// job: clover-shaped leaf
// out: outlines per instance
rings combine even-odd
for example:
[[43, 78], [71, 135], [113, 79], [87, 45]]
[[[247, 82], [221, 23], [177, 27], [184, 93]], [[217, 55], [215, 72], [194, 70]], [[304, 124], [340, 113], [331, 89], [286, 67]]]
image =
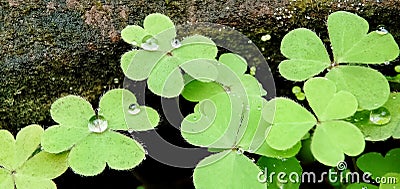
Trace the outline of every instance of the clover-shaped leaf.
[[[396, 172], [397, 173], [388, 173], [383, 176], [380, 181], [379, 189], [395, 189], [400, 187], [400, 173]], [[383, 177], [386, 180], [382, 180]]]
[[117, 132], [118, 130], [125, 131], [135, 130], [139, 131], [151, 129], [157, 125], [160, 120], [156, 111], [148, 107], [137, 105], [135, 96], [127, 90], [123, 89], [115, 89], [107, 92], [101, 99], [99, 110], [96, 114], [87, 101], [80, 97], [71, 95], [59, 99], [53, 103], [50, 111], [53, 118], [58, 124], [47, 129], [44, 133], [42, 139], [42, 145], [44, 150], [51, 153], [58, 153], [71, 150], [68, 157], [68, 164], [76, 173], [87, 176], [91, 176], [101, 173], [104, 169], [107, 163], [109, 167], [119, 170], [131, 169], [140, 163], [144, 158], [145, 152], [142, 146], [134, 140]]
[[269, 145], [265, 143], [266, 132], [270, 125], [261, 119], [261, 112], [263, 105], [267, 102], [261, 96], [266, 95], [265, 91], [254, 77], [245, 73], [247, 62], [241, 57], [232, 53], [221, 54], [217, 67], [219, 75], [215, 82], [204, 83], [197, 80], [189, 81], [182, 94], [185, 98], [195, 102], [199, 102], [195, 109], [194, 113], [189, 115], [183, 120], [181, 129], [182, 135], [188, 142], [194, 145], [215, 148], [227, 149], [235, 147], [238, 147], [249, 152], [272, 157], [290, 157], [296, 154], [300, 148], [300, 144], [292, 148], [283, 151], [272, 149]]
[[[298, 189], [301, 183], [300, 176], [302, 173], [302, 168], [299, 162], [296, 158], [292, 157], [287, 159], [282, 159], [270, 158], [262, 156], [257, 162], [257, 164], [264, 172], [264, 178], [268, 185], [268, 189], [278, 189], [282, 188], [293, 189]], [[272, 173], [278, 173], [285, 176], [282, 177]], [[297, 179], [292, 175], [298, 175]], [[281, 179], [284, 182], [280, 182]]]
[[[302, 28], [291, 31], [282, 39], [281, 50], [282, 54], [290, 60], [283, 60], [279, 66], [279, 71], [285, 78], [295, 81], [302, 81], [310, 78], [322, 72], [327, 68], [331, 68], [329, 73], [325, 76], [336, 82], [339, 90], [345, 90], [353, 93], [356, 97], [359, 103], [360, 108], [371, 110], [379, 107], [383, 105], [387, 99], [390, 91], [388, 83], [382, 74], [372, 69], [363, 67], [351, 66], [345, 66], [339, 65], [344, 63], [369, 64], [381, 64], [395, 59], [399, 53], [399, 48], [392, 35], [388, 32], [374, 31], [368, 34], [368, 23], [362, 18], [354, 14], [342, 11], [331, 14], [328, 18], [328, 31], [334, 56], [332, 61], [329, 57], [322, 42], [315, 33], [310, 30]], [[365, 87], [365, 83], [368, 83], [368, 87]]]
[[[141, 43], [142, 50], [133, 50], [124, 54], [121, 58], [121, 66], [125, 75], [132, 80], [139, 81], [147, 79], [148, 88], [154, 93], [163, 97], [171, 98], [178, 96], [182, 92], [184, 85], [184, 80], [182, 76], [182, 72], [188, 74], [194, 78], [203, 81], [211, 81], [215, 80], [218, 74], [215, 65], [216, 61], [214, 60], [217, 54], [217, 48], [214, 42], [210, 39], [204, 36], [196, 35], [185, 38], [181, 42], [177, 39], [175, 39], [176, 33], [175, 27], [168, 17], [159, 14], [155, 15], [149, 15], [145, 20], [143, 30], [138, 26], [129, 26], [123, 30], [123, 36], [130, 36], [125, 41], [130, 42], [132, 38], [137, 41], [143, 35], [150, 36], [145, 43]], [[153, 31], [148, 33], [152, 35], [143, 34], [149, 27]], [[161, 22], [167, 18], [166, 24]]]
[[193, 178], [194, 184], [196, 188], [216, 188], [239, 189], [246, 188], [259, 189], [263, 189], [267, 188], [266, 184], [262, 183], [257, 180], [257, 175], [261, 172], [260, 168], [244, 155], [233, 150], [229, 150], [222, 152], [218, 153], [205, 158], [195, 167]]
[[[144, 28], [141, 27], [136, 25], [130, 25], [125, 28], [121, 31], [121, 36], [124, 41], [130, 44], [133, 44], [139, 46], [144, 42], [143, 40], [147, 36], [154, 36], [159, 34], [167, 30], [175, 30], [175, 27], [173, 23], [170, 19], [170, 18], [162, 14], [158, 13], [147, 15], [143, 22]], [[176, 32], [170, 32], [173, 34]], [[174, 37], [176, 36], [171, 36]]]
[[40, 142], [43, 130], [39, 125], [30, 125], [20, 130], [15, 140], [11, 133], [5, 130], [0, 130], [0, 141], [2, 145], [2, 150], [0, 153], [0, 188], [5, 189], [27, 189], [34, 188], [55, 189], [56, 187], [55, 183], [51, 180], [59, 176], [66, 171], [68, 167], [66, 161], [67, 153], [56, 154], [52, 154], [42, 151], [37, 152], [40, 147]]
[[370, 68], [358, 66], [340, 66], [333, 69], [325, 75], [327, 78], [335, 82], [338, 90], [343, 90], [351, 92], [357, 99], [360, 108], [370, 110], [375, 109], [383, 105], [388, 99], [390, 92], [390, 88], [388, 83], [385, 77], [379, 72]]
[[[389, 151], [384, 157], [379, 153], [375, 152], [371, 152], [363, 155], [357, 159], [357, 166], [364, 172], [368, 172], [372, 174], [372, 178], [383, 177], [385, 174], [390, 173], [396, 173], [400, 174], [400, 148], [396, 148]], [[375, 163], [370, 163], [373, 162]]]
[[312, 78], [305, 82], [304, 87], [304, 91], [310, 105], [319, 121], [317, 121], [313, 115], [304, 108], [289, 99], [281, 98], [276, 98], [268, 102], [263, 111], [264, 119], [273, 125], [267, 137], [267, 143], [273, 148], [280, 150], [284, 150], [291, 147], [301, 140], [306, 133], [317, 124], [317, 126], [312, 137], [311, 148], [312, 153], [318, 161], [326, 165], [334, 166], [339, 162], [344, 160], [344, 154], [352, 156], [360, 154], [364, 149], [365, 143], [364, 138], [360, 130], [355, 126], [348, 122], [339, 120], [352, 116], [357, 109], [357, 100], [351, 93], [344, 91], [337, 91], [334, 83], [326, 78]]
[[368, 22], [355, 14], [343, 11], [338, 11], [329, 15], [327, 23], [328, 23], [328, 30], [334, 56], [335, 63], [354, 63], [375, 64], [379, 64], [393, 60], [399, 55], [399, 48], [392, 35], [386, 32], [374, 31], [368, 34], [369, 27]]
[[[387, 139], [392, 136], [396, 139], [396, 129], [399, 129], [400, 121], [400, 109], [399, 111], [400, 103], [400, 93], [391, 93], [387, 102], [381, 107], [377, 109], [371, 111], [367, 110], [358, 111], [351, 117], [347, 119], [355, 125], [360, 128], [365, 137], [365, 140], [372, 141], [382, 141]], [[400, 138], [400, 135], [397, 135], [397, 138]]]
[[281, 53], [290, 60], [285, 60], [280, 63], [279, 67], [279, 71], [281, 75], [287, 79], [295, 81], [300, 81], [305, 80], [323, 71], [329, 66], [331, 62], [328, 54], [321, 40], [315, 33], [310, 30], [304, 28], [300, 28], [292, 31], [285, 35], [281, 43]]

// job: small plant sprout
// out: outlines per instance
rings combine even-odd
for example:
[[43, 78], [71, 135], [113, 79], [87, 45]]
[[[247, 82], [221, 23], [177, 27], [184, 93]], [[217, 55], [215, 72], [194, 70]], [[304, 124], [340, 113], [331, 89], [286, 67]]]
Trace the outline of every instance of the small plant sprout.
[[100, 110], [96, 114], [89, 102], [80, 97], [71, 95], [59, 99], [52, 104], [51, 109], [51, 117], [59, 124], [46, 129], [42, 138], [42, 144], [44, 151], [52, 153], [59, 153], [71, 150], [67, 160], [69, 165], [75, 173], [87, 176], [91, 176], [96, 175], [102, 172], [107, 164], [110, 168], [120, 170], [131, 169], [140, 163], [145, 157], [145, 151], [139, 143], [116, 131], [129, 131], [133, 130], [138, 131], [153, 129], [159, 123], [159, 117], [156, 111], [148, 107], [134, 107], [144, 110], [139, 112], [136, 109], [133, 115], [131, 112], [131, 104], [137, 104], [135, 96], [127, 90], [123, 89], [114, 89], [106, 93], [100, 100], [99, 106]]
[[365, 19], [349, 12], [339, 11], [329, 15], [328, 20], [328, 30], [333, 53], [333, 60], [331, 60], [321, 40], [315, 33], [310, 30], [303, 28], [296, 29], [288, 33], [283, 39], [281, 45], [281, 53], [289, 59], [280, 62], [279, 69], [280, 74], [287, 79], [295, 81], [302, 81], [310, 78], [329, 68], [330, 71], [325, 76], [334, 81], [339, 90], [345, 90], [350, 92], [357, 98], [360, 108], [370, 110], [375, 109], [383, 105], [389, 97], [390, 89], [387, 81], [381, 73], [368, 67], [360, 66], [354, 66], [354, 64], [383, 64], [386, 62], [394, 60], [399, 54], [399, 48], [392, 35], [382, 28], [378, 31], [373, 31], [368, 33], [369, 28], [368, 23]]
[[29, 189], [34, 188], [57, 189], [55, 183], [51, 180], [63, 174], [68, 168], [66, 160], [68, 152], [57, 154], [53, 154], [40, 150], [40, 143], [43, 130], [41, 126], [37, 125], [32, 125], [25, 127], [19, 131], [15, 140], [13, 135], [8, 131], [4, 130], [0, 130], [0, 142], [2, 146], [2, 149], [0, 153], [0, 189]]
[[213, 81], [217, 76], [217, 72], [215, 66], [215, 58], [217, 54], [217, 48], [213, 41], [206, 37], [198, 35], [190, 36], [180, 41], [176, 37], [176, 30], [174, 25], [170, 19], [166, 16], [161, 14], [151, 14], [146, 17], [144, 21], [144, 29], [139, 26], [127, 26], [121, 33], [122, 37], [126, 42], [131, 43], [134, 41], [138, 45], [147, 36], [149, 36], [145, 43], [141, 43], [142, 50], [133, 50], [124, 54], [121, 58], [121, 66], [124, 73], [128, 78], [136, 81], [147, 80], [148, 88], [154, 93], [160, 96], [168, 98], [177, 97], [182, 92], [184, 85], [183, 72], [198, 80], [205, 82]]
[[283, 98], [276, 98], [268, 102], [263, 111], [263, 116], [266, 121], [272, 125], [266, 141], [273, 148], [279, 150], [284, 150], [292, 148], [297, 143], [316, 125], [316, 127], [312, 137], [311, 148], [312, 153], [317, 160], [322, 163], [329, 166], [336, 166], [337, 163], [344, 160], [344, 154], [355, 156], [361, 153], [364, 149], [365, 143], [363, 133], [352, 123], [341, 120], [353, 115], [357, 109], [357, 100], [352, 94], [346, 91], [338, 91], [334, 82], [325, 78], [313, 78], [306, 81], [304, 85], [304, 91], [308, 102], [314, 112], [316, 117], [304, 108], [291, 100]]

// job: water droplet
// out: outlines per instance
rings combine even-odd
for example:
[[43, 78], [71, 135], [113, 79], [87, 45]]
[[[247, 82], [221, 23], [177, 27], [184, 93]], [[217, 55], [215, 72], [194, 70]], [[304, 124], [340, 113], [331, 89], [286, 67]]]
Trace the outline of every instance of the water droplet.
[[135, 41], [134, 40], [131, 44], [134, 46], [137, 46], [137, 42]]
[[127, 132], [128, 130], [128, 133], [132, 134], [134, 131], [132, 128], [128, 128]]
[[106, 130], [108, 126], [108, 122], [107, 121], [103, 116], [99, 115], [94, 115], [96, 116], [92, 116], [89, 120], [88, 127], [91, 132], [101, 133], [105, 131]]
[[197, 120], [197, 116], [193, 116], [193, 120]]
[[381, 35], [385, 35], [389, 33], [388, 30], [386, 30], [385, 26], [382, 25], [378, 26], [378, 27], [376, 31], [377, 33]]
[[248, 43], [251, 44], [253, 42], [250, 40], [248, 40]]
[[264, 34], [261, 38], [262, 41], [267, 41], [271, 39], [271, 35], [267, 34], [265, 36]]
[[384, 63], [385, 65], [389, 65], [390, 63], [390, 61], [385, 61]]
[[174, 48], [179, 48], [181, 46], [181, 42], [177, 39], [173, 39], [171, 42], [171, 46]]
[[134, 115], [138, 114], [141, 110], [139, 105], [135, 103], [131, 104], [130, 104], [128, 108], [128, 113], [132, 115]]
[[146, 40], [146, 42], [141, 44], [141, 47], [145, 50], [150, 51], [154, 51], [158, 50], [159, 46], [157, 43], [158, 43], [157, 39], [154, 38], [150, 38]]
[[292, 93], [295, 94], [301, 93], [302, 91], [302, 89], [298, 86], [294, 86], [292, 89]]
[[261, 106], [257, 106], [257, 110], [261, 111], [260, 110], [263, 108]]
[[114, 78], [114, 84], [118, 84], [119, 83], [119, 79], [118, 78]]
[[388, 110], [384, 107], [380, 107], [380, 108], [373, 110], [370, 113], [370, 121], [375, 124], [378, 125], [383, 125], [389, 123], [391, 116], [389, 110]]
[[243, 154], [243, 149], [239, 148], [238, 148], [236, 152], [238, 153], [236, 154]]
[[253, 157], [251, 160], [254, 164], [255, 160]]
[[251, 110], [250, 109], [250, 105], [247, 105], [246, 108], [247, 111]]
[[396, 98], [396, 96], [394, 96], [391, 98], [395, 100]]

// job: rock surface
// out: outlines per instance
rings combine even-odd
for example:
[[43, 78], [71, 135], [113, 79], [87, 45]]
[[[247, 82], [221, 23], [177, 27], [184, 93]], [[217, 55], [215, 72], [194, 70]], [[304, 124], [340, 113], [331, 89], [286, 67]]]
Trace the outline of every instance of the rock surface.
[[[338, 10], [345, 10], [356, 13], [367, 19], [370, 23], [371, 31], [383, 23], [399, 42], [400, 40], [400, 18], [397, 14], [400, 10], [400, 2], [396, 0], [352, 1], [340, 1], [334, 0], [314, 1], [310, 0], [294, 1], [245, 0], [247, 1], [181, 0], [149, 1], [137, 0], [30, 0], [0, 0], [0, 126], [15, 132], [20, 128], [32, 123], [39, 123], [48, 126], [52, 124], [49, 113], [49, 107], [55, 99], [68, 94], [82, 95], [95, 104], [101, 94], [112, 88], [121, 87], [123, 78], [119, 65], [120, 56], [131, 48], [120, 39], [120, 31], [128, 24], [141, 24], [145, 16], [151, 13], [158, 12], [168, 15], [177, 23], [209, 22], [227, 25], [235, 28], [249, 37], [263, 52], [273, 71], [283, 58], [279, 52], [280, 41], [287, 31], [300, 27], [307, 27], [317, 32], [328, 43], [325, 21], [328, 14]], [[271, 40], [265, 42], [260, 40], [264, 34], [270, 34]], [[276, 81], [280, 84], [286, 82], [276, 74]], [[286, 87], [282, 87], [278, 94], [285, 94]]]

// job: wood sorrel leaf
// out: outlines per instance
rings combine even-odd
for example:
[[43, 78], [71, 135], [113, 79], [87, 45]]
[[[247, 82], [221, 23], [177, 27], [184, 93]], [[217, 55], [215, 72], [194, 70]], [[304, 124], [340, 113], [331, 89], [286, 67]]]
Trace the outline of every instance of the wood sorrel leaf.
[[285, 35], [281, 43], [281, 52], [284, 56], [288, 58], [289, 60], [282, 61], [279, 65], [279, 71], [284, 78], [294, 81], [302, 81], [312, 77], [317, 74], [321, 72], [330, 65], [331, 61], [325, 47], [320, 39], [315, 33], [310, 30], [304, 28], [300, 28], [292, 31]]
[[339, 162], [344, 161], [344, 154], [351, 156], [355, 156], [360, 154], [364, 150], [365, 144], [364, 137], [360, 130], [355, 126], [349, 122], [341, 121], [327, 121], [320, 124], [318, 124], [314, 132], [311, 144], [311, 150], [315, 158], [320, 162], [326, 165], [331, 166], [336, 166]]
[[[381, 177], [388, 173], [400, 173], [400, 161], [399, 163], [400, 155], [400, 148], [396, 148], [391, 150], [383, 157], [382, 154], [376, 152], [372, 152], [364, 154], [360, 157], [357, 160], [357, 166], [364, 172], [368, 172], [372, 174], [372, 178]], [[373, 162], [375, 163], [370, 163]]]
[[284, 98], [275, 98], [267, 103], [263, 110], [263, 116], [266, 121], [272, 124], [270, 131], [267, 136], [267, 143], [273, 148], [280, 150], [284, 150], [288, 149], [292, 147], [301, 140], [304, 135], [318, 122], [313, 115], [304, 108], [298, 104], [291, 100]]
[[335, 82], [338, 91], [342, 90], [347, 91], [351, 93], [357, 98], [359, 107], [362, 109], [372, 110], [377, 108], [383, 105], [388, 99], [390, 92], [389, 84], [385, 77], [379, 72], [370, 68], [366, 67], [356, 66], [340, 66], [333, 69], [326, 74], [327, 78]]
[[310, 105], [314, 112], [317, 116], [320, 121], [323, 121], [337, 119], [341, 119], [349, 117], [355, 113], [358, 107], [357, 101], [355, 97], [350, 93], [346, 91], [337, 91], [336, 87], [334, 82], [324, 78], [318, 77], [320, 78], [313, 78], [306, 81], [304, 85], [304, 91]]
[[261, 189], [265, 189], [267, 188], [266, 184], [258, 181], [257, 176], [261, 171], [261, 169], [243, 154], [231, 150], [218, 153], [205, 158], [197, 165], [194, 171], [193, 177], [193, 181], [196, 188], [213, 188], [217, 187], [221, 189], [240, 189], [244, 188]]
[[368, 34], [369, 26], [367, 21], [361, 17], [355, 14], [343, 11], [338, 11], [329, 15], [327, 23], [328, 23], [328, 30], [334, 56], [335, 63], [354, 63], [379, 64], [393, 60], [399, 55], [399, 48], [393, 37], [390, 33], [381, 33], [374, 31]]

